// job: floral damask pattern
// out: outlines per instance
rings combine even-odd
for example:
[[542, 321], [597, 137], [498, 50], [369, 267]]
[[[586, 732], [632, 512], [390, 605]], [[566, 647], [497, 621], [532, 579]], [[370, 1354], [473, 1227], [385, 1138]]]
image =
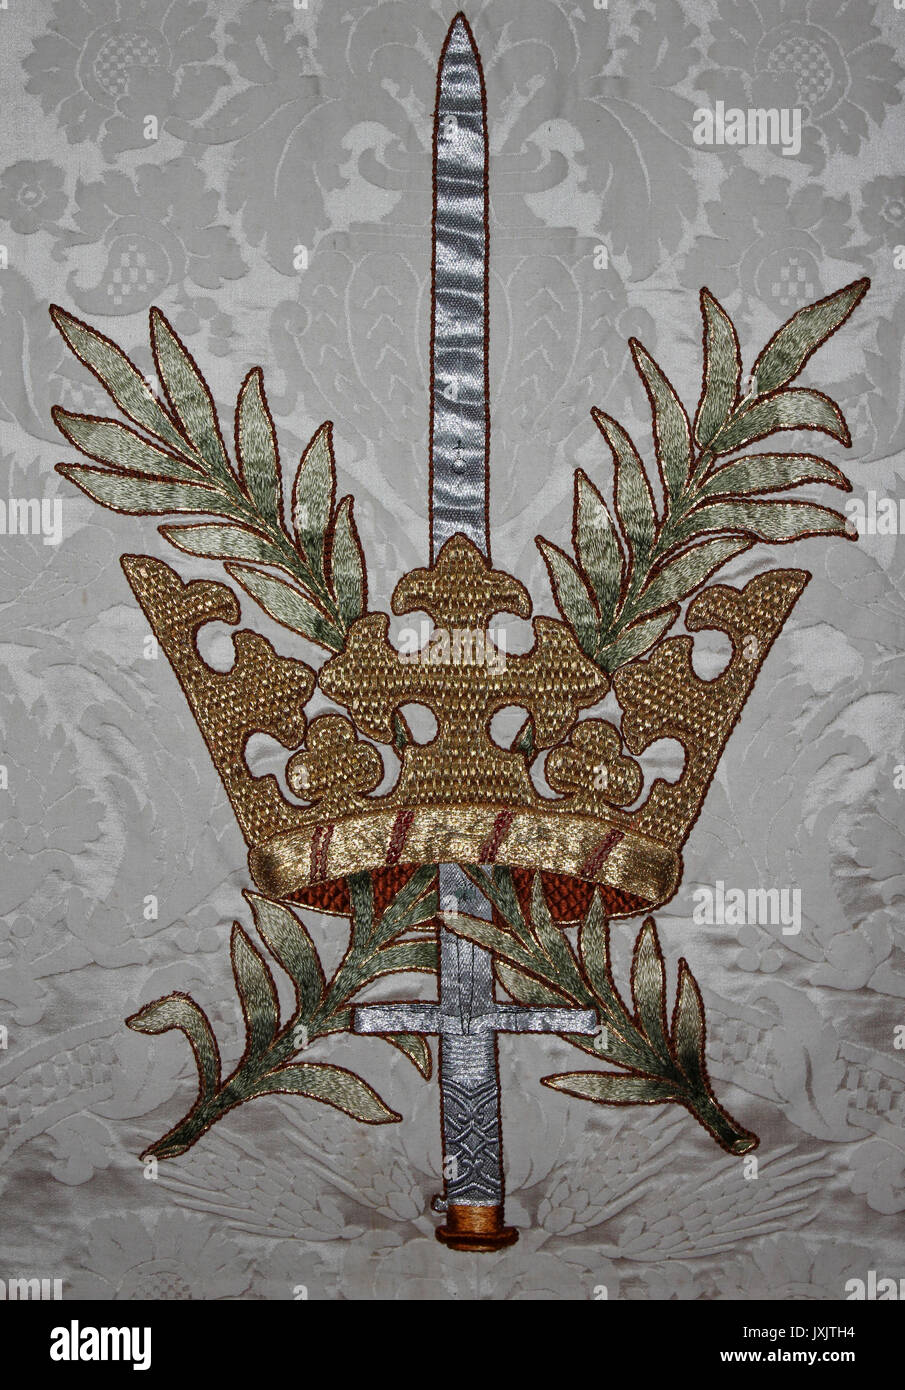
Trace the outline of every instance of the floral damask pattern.
[[99, 180], [78, 183], [75, 195], [74, 231], [65, 234], [60, 244], [67, 248], [92, 247], [95, 261], [98, 247], [103, 247], [107, 261], [97, 281], [85, 286], [75, 271], [66, 285], [72, 299], [87, 314], [124, 315], [148, 309], [170, 285], [181, 287], [191, 295], [193, 289], [220, 290], [227, 282], [243, 277], [247, 267], [238, 245], [228, 227], [218, 221], [220, 210], [218, 193], [199, 180], [197, 166], [189, 156], [183, 156], [162, 166], [144, 164], [133, 177], [109, 173]]
[[27, 91], [38, 97], [44, 110], [54, 114], [70, 143], [98, 142], [107, 159], [145, 145], [144, 118], [151, 112], [165, 128], [196, 121], [208, 107], [226, 78], [224, 68], [215, 61], [214, 14], [206, 0], [177, 5], [171, 0], [57, 0], [47, 32], [37, 36], [26, 62]]
[[[437, 53], [451, 13], [440, 0], [356, 0], [302, 10], [258, 0], [45, 0], [18, 10], [2, 99], [17, 132], [0, 166], [0, 416], [3, 428], [1, 497], [63, 503], [60, 544], [0, 527], [0, 1026], [0, 1156], [4, 1241], [36, 1273], [64, 1274], [67, 1297], [249, 1299], [594, 1299], [837, 1299], [872, 1267], [901, 1277], [905, 1189], [905, 1053], [894, 1045], [905, 999], [903, 663], [905, 544], [899, 531], [802, 558], [814, 574], [785, 645], [772, 654], [688, 846], [686, 884], [660, 924], [669, 972], [686, 952], [705, 988], [714, 1076], [763, 1137], [757, 1182], [665, 1110], [588, 1113], [535, 1081], [562, 1061], [555, 1039], [502, 1042], [508, 1206], [522, 1239], [491, 1263], [440, 1248], [427, 1207], [441, 1180], [435, 1090], [412, 1088], [406, 1061], [367, 1052], [379, 1087], [407, 1117], [372, 1133], [304, 1101], [258, 1100], [149, 1182], [135, 1157], [190, 1092], [192, 1065], [174, 1038], [135, 1038], [121, 1020], [169, 990], [191, 991], [226, 1037], [239, 1025], [224, 945], [247, 883], [239, 839], [194, 726], [123, 582], [115, 557], [137, 545], [131, 526], [58, 492], [52, 469], [61, 454], [48, 407], [104, 414], [100, 387], [64, 350], [45, 310], [51, 299], [89, 317], [130, 350], [147, 341], [147, 307], [159, 303], [229, 397], [252, 365], [263, 364], [281, 439], [293, 451], [324, 417], [335, 420], [341, 491], [353, 490], [374, 593], [386, 601], [399, 575], [424, 559], [431, 119]], [[632, 380], [626, 337], [675, 348], [677, 380], [692, 381], [701, 346], [683, 311], [703, 283], [724, 301], [749, 342], [856, 274], [874, 278], [857, 332], [827, 353], [826, 385], [851, 423], [853, 497], [904, 495], [905, 389], [901, 375], [905, 185], [895, 161], [905, 139], [905, 14], [857, 0], [644, 0], [630, 7], [549, 0], [480, 0], [467, 9], [486, 63], [492, 155], [492, 455], [495, 558], [543, 593], [535, 532], [568, 528], [571, 470], [578, 463], [605, 489], [609, 475], [588, 410], [596, 404], [644, 435], [646, 403]], [[802, 110], [802, 150], [695, 146], [694, 110], [716, 103]], [[693, 890], [718, 880], [743, 888], [796, 886], [801, 892], [801, 931], [768, 921], [695, 925]], [[334, 923], [305, 914], [325, 958], [340, 951]], [[614, 929], [615, 973], [626, 972], [630, 930]], [[349, 1040], [351, 1066], [372, 1044]]]
[[5, 169], [0, 176], [0, 218], [9, 223], [13, 231], [22, 235], [30, 235], [42, 230], [53, 230], [66, 210], [68, 199], [64, 190], [64, 170], [51, 160], [18, 162]]
[[837, 149], [854, 156], [864, 148], [872, 125], [879, 125], [898, 99], [905, 70], [891, 45], [882, 42], [879, 27], [868, 18], [858, 0], [828, 6], [820, 0], [731, 0], [720, 8], [707, 53], [715, 68], [701, 75], [701, 84], [716, 100], [732, 91], [731, 105], [765, 108], [804, 108], [803, 156], [818, 171]]

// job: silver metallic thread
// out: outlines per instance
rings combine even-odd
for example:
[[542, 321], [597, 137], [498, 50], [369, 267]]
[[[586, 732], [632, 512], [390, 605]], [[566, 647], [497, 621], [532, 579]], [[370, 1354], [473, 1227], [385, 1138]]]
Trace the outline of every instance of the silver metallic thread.
[[435, 178], [434, 201], [434, 313], [431, 345], [433, 386], [431, 432], [432, 502], [431, 557], [452, 535], [462, 533], [489, 554], [486, 512], [488, 408], [486, 385], [487, 232], [486, 215], [487, 138], [480, 64], [464, 19], [458, 16], [450, 31], [440, 69], [434, 137]]
[[[452, 24], [440, 70], [435, 130], [435, 204], [432, 438], [432, 560], [447, 538], [462, 532], [489, 556], [487, 523], [486, 264], [486, 132], [479, 60], [461, 15]], [[362, 1005], [353, 1010], [353, 1029], [360, 1034], [407, 1032], [439, 1035], [446, 1205], [501, 1205], [503, 1200], [502, 1143], [496, 1039], [497, 1032], [597, 1032], [597, 1018], [593, 1011], [527, 1008], [495, 1001], [492, 954], [440, 927], [439, 1002]], [[456, 863], [439, 865], [439, 909], [491, 920], [491, 904]]]

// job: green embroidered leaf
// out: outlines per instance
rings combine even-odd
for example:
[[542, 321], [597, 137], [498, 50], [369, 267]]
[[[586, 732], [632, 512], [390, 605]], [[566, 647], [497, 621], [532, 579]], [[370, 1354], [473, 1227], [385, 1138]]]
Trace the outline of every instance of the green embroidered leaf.
[[374, 931], [375, 921], [374, 895], [373, 884], [370, 874], [363, 871], [349, 876], [348, 883], [352, 916], [353, 942], [360, 949], [370, 942]]
[[231, 945], [233, 971], [248, 1030], [247, 1052], [254, 1058], [264, 1052], [274, 1040], [279, 1024], [278, 1003], [273, 981], [266, 964], [237, 922], [233, 930]]
[[370, 969], [371, 978], [395, 972], [425, 972], [436, 973], [438, 969], [438, 949], [436, 937], [408, 941], [384, 947], [379, 951]]
[[633, 957], [631, 975], [631, 992], [636, 1014], [645, 1034], [657, 1052], [668, 1059], [670, 1052], [666, 1020], [665, 980], [665, 967], [653, 919], [647, 918], [638, 937]]
[[758, 393], [762, 395], [785, 385], [796, 377], [810, 357], [849, 317], [866, 292], [871, 282], [864, 277], [816, 302], [801, 309], [775, 334], [756, 361], [753, 370]]
[[505, 961], [495, 961], [495, 970], [502, 986], [517, 1002], [534, 1007], [554, 1007], [561, 1008], [568, 1002], [568, 996], [545, 985], [539, 980]]
[[543, 1084], [555, 1090], [583, 1099], [599, 1103], [616, 1105], [651, 1104], [678, 1100], [676, 1089], [670, 1082], [650, 1077], [623, 1076], [612, 1073], [594, 1072], [572, 1072], [541, 1078]]
[[711, 502], [696, 507], [689, 515], [677, 534], [677, 544], [703, 532], [724, 531], [741, 531], [773, 543], [784, 543], [817, 534], [839, 535], [851, 538], [846, 529], [846, 516], [817, 504], [781, 500], [777, 501], [743, 501]]
[[546, 564], [557, 603], [565, 619], [572, 627], [582, 649], [589, 654], [595, 650], [598, 636], [598, 616], [591, 591], [575, 564], [557, 547], [538, 537], [537, 543]]
[[435, 884], [437, 874], [436, 865], [426, 865], [414, 872], [383, 912], [377, 937], [378, 944], [383, 944], [393, 936], [412, 929], [434, 918], [438, 910], [438, 898]]
[[152, 349], [160, 378], [168, 399], [186, 434], [212, 477], [219, 481], [231, 481], [233, 476], [220, 433], [213, 401], [207, 386], [195, 363], [159, 309], [152, 308], [150, 317]]
[[636, 366], [647, 388], [652, 409], [654, 437], [658, 462], [669, 498], [678, 498], [688, 478], [691, 465], [691, 434], [687, 415], [671, 385], [657, 364], [636, 339], [630, 339], [629, 344]]
[[599, 663], [605, 671], [611, 672], [639, 657], [658, 641], [661, 637], [676, 620], [679, 613], [679, 605], [674, 605], [665, 612], [637, 621], [630, 626], [613, 642], [601, 650], [598, 656]]
[[334, 651], [339, 651], [344, 643], [342, 633], [318, 607], [297, 589], [277, 578], [239, 563], [227, 562], [225, 566], [227, 571], [264, 609], [276, 621], [313, 641]]
[[529, 717], [525, 722], [512, 744], [512, 750], [522, 753], [531, 761], [537, 752], [533, 719]]
[[605, 628], [610, 623], [621, 591], [624, 569], [622, 552], [612, 517], [602, 497], [580, 468], [575, 475], [575, 537], [576, 555], [583, 571], [588, 577], [599, 607], [601, 625]]
[[708, 1089], [706, 1080], [704, 1056], [705, 1029], [703, 1004], [698, 986], [684, 959], [679, 962], [679, 977], [676, 1004], [672, 1026], [672, 1043], [677, 1062], [692, 1085]]
[[617, 422], [595, 407], [591, 412], [593, 419], [603, 434], [613, 454], [615, 474], [615, 502], [618, 519], [629, 544], [632, 567], [640, 567], [645, 563], [653, 542], [656, 526], [656, 516], [651, 489], [639, 456], [630, 438]]
[[161, 534], [173, 545], [186, 553], [217, 559], [234, 559], [286, 568], [286, 557], [260, 533], [246, 526], [234, 524], [201, 523], [181, 526], [164, 526], [160, 528]]
[[526, 921], [517, 896], [511, 871], [505, 866], [495, 865], [488, 876], [480, 864], [460, 864], [463, 872], [500, 913], [515, 941], [523, 947], [536, 945], [536, 940]]
[[153, 434], [179, 453], [186, 451], [187, 442], [181, 435], [146, 380], [126, 355], [108, 339], [55, 304], [49, 309], [52, 319], [76, 357], [93, 373], [127, 417]]
[[702, 584], [716, 570], [736, 555], [750, 548], [752, 541], [727, 538], [720, 538], [702, 543], [685, 550], [681, 554], [658, 569], [642, 591], [639, 602], [652, 612], [687, 596]]
[[705, 287], [701, 292], [701, 307], [704, 324], [704, 384], [694, 426], [695, 439], [702, 448], [725, 423], [738, 397], [742, 368], [740, 349], [736, 332], [731, 320], [711, 293]]
[[365, 577], [364, 558], [353, 517], [351, 497], [346, 497], [340, 503], [333, 529], [330, 556], [330, 587], [336, 599], [340, 615], [347, 626], [360, 617], [365, 609]]
[[251, 1094], [257, 1096], [279, 1093], [297, 1094], [329, 1104], [362, 1122], [372, 1124], [390, 1123], [401, 1120], [402, 1116], [391, 1110], [374, 1090], [358, 1076], [344, 1068], [324, 1063], [288, 1064], [267, 1074], [256, 1083]]
[[753, 443], [775, 431], [796, 429], [812, 429], [824, 432], [848, 446], [851, 441], [843, 416], [834, 402], [820, 392], [802, 388], [788, 388], [767, 397], [754, 400], [752, 404], [737, 414], [720, 434], [717, 453], [725, 455]]
[[203, 483], [203, 474], [116, 421], [71, 413], [60, 407], [54, 407], [51, 413], [57, 426], [69, 441], [84, 454], [102, 463], [110, 464], [120, 471], [130, 471], [155, 477]]
[[569, 992], [570, 996], [577, 999], [581, 997], [582, 983], [571, 946], [565, 935], [554, 926], [547, 904], [540, 873], [534, 875], [532, 886], [530, 927], [535, 939], [546, 957], [551, 963], [557, 978]]
[[295, 985], [298, 1009], [307, 1016], [319, 1003], [325, 990], [325, 977], [317, 951], [309, 934], [301, 922], [288, 907], [249, 891], [244, 894], [251, 905], [257, 930], [270, 951], [288, 973]]
[[116, 472], [79, 464], [60, 463], [56, 470], [73, 483], [94, 500], [114, 510], [134, 514], [161, 514], [179, 512], [221, 513], [228, 509], [221, 495], [202, 483], [189, 484], [149, 479], [137, 473]]
[[609, 930], [609, 925], [604, 913], [599, 893], [595, 891], [591, 904], [579, 931], [579, 956], [595, 996], [610, 1008], [614, 1007], [618, 1002], [611, 976]]
[[281, 503], [281, 479], [278, 446], [273, 421], [267, 404], [261, 369], [256, 367], [248, 374], [241, 388], [236, 413], [236, 451], [240, 477], [262, 515], [282, 526]]
[[313, 571], [324, 576], [324, 537], [332, 514], [336, 483], [332, 443], [332, 422], [326, 422], [312, 438], [302, 458], [293, 488], [292, 507], [293, 524], [301, 548]]
[[425, 1079], [429, 1080], [432, 1074], [433, 1066], [430, 1049], [425, 1039], [421, 1035], [405, 1033], [381, 1034], [380, 1036], [387, 1042], [393, 1045], [407, 1057]]
[[763, 454], [737, 459], [709, 475], [702, 487], [700, 495], [702, 499], [724, 496], [736, 496], [762, 492], [772, 492], [816, 482], [823, 482], [845, 491], [851, 491], [851, 485], [843, 473], [827, 461], [816, 456], [789, 454]]
[[519, 934], [523, 935], [528, 932], [517, 894], [511, 870], [507, 866], [495, 865], [492, 870], [489, 879], [485, 871], [478, 865], [469, 865], [466, 871], [475, 883], [488, 897], [501, 913], [509, 926]]
[[579, 930], [578, 951], [582, 973], [589, 983], [601, 1022], [601, 1031], [591, 1039], [578, 1035], [569, 1035], [569, 1040], [574, 1046], [597, 1057], [634, 1070], [648, 1070], [655, 1060], [653, 1053], [634, 1025], [612, 979], [610, 960], [609, 926], [604, 915], [599, 893], [595, 893], [590, 908]]
[[531, 957], [515, 937], [483, 919], [461, 914], [443, 913], [443, 923], [448, 929], [470, 941], [517, 965], [524, 967], [531, 965]]
[[220, 1085], [220, 1059], [216, 1041], [207, 1017], [193, 1000], [181, 993], [175, 993], [146, 1005], [126, 1020], [127, 1026], [136, 1031], [147, 1034], [159, 1034], [175, 1029], [182, 1031], [191, 1045], [198, 1068], [202, 1098], [213, 1094]]
[[[476, 866], [462, 864], [463, 871], [483, 889], [506, 923], [507, 931], [481, 919], [450, 916], [445, 919], [453, 930], [494, 952], [497, 978], [517, 1001], [539, 1007], [562, 1006], [564, 999], [595, 1010], [601, 1026], [596, 1037], [568, 1034], [565, 1039], [584, 1052], [624, 1068], [627, 1074], [581, 1072], [543, 1078], [545, 1084], [583, 1099], [612, 1104], [675, 1102], [684, 1105], [728, 1152], [742, 1153], [757, 1145], [756, 1137], [739, 1126], [720, 1108], [707, 1084], [701, 1057], [700, 1080], [693, 1080], [678, 1064], [675, 1048], [676, 1022], [671, 1036], [666, 1029], [663, 962], [652, 919], [647, 919], [633, 957], [632, 990], [638, 1021], [630, 1015], [613, 982], [609, 958], [609, 933], [599, 893], [595, 895], [579, 933], [577, 959], [565, 935], [553, 924], [538, 875], [534, 880], [530, 926], [526, 923], [510, 870], [497, 865], [490, 878]], [[682, 1015], [682, 1037], [694, 1034], [688, 1001], [680, 987], [676, 1016]], [[683, 979], [684, 961], [680, 966], [680, 986]]]

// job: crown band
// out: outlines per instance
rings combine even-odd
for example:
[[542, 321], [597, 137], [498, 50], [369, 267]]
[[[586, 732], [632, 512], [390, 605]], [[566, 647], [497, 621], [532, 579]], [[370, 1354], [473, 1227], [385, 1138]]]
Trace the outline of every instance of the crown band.
[[271, 897], [286, 897], [319, 882], [343, 878], [354, 872], [387, 868], [400, 863], [461, 862], [506, 862], [509, 866], [569, 875], [587, 882], [613, 887], [655, 907], [673, 895], [680, 877], [681, 859], [674, 850], [624, 825], [603, 818], [524, 808], [489, 806], [456, 806], [454, 818], [449, 807], [424, 806], [379, 810], [277, 836], [250, 851], [249, 866], [260, 890]]

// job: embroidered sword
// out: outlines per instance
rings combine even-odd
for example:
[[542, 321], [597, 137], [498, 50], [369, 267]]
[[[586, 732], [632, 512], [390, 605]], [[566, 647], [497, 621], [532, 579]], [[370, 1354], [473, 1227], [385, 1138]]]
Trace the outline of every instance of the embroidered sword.
[[[434, 131], [434, 201], [432, 281], [430, 454], [431, 561], [449, 538], [463, 533], [489, 558], [488, 513], [489, 416], [488, 371], [488, 228], [486, 99], [480, 58], [466, 17], [459, 13], [448, 32], [439, 64]], [[362, 1005], [354, 1009], [353, 1029], [360, 1034], [407, 1032], [439, 1035], [444, 1196], [435, 1201], [435, 1209], [446, 1212], [446, 1223], [435, 1231], [438, 1239], [454, 1249], [491, 1251], [513, 1243], [519, 1234], [505, 1222], [497, 1033], [597, 1033], [598, 1021], [593, 1010], [528, 1008], [495, 1000], [492, 954], [440, 926], [439, 1001]], [[490, 919], [491, 904], [457, 864], [439, 865], [439, 913], [456, 912]]]

